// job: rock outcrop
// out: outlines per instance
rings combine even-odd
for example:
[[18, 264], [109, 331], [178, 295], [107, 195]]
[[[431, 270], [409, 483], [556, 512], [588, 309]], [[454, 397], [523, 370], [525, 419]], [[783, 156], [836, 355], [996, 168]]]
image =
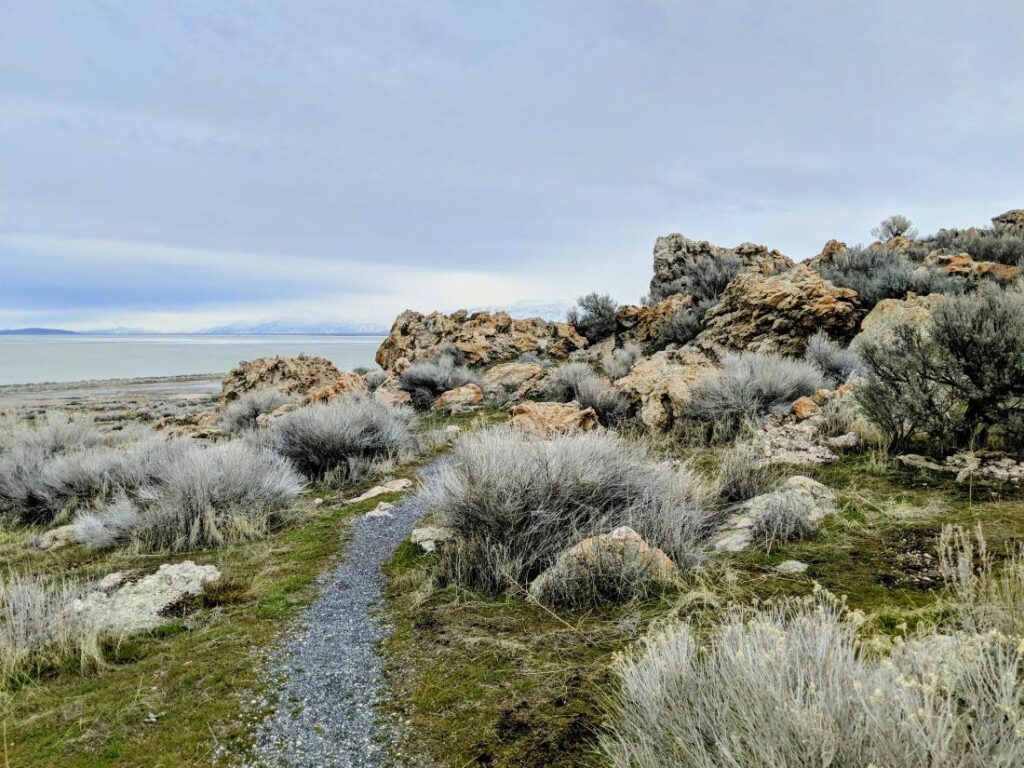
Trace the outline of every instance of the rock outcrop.
[[717, 369], [709, 357], [699, 352], [691, 350], [666, 350], [635, 362], [628, 375], [614, 382], [613, 386], [623, 393], [634, 412], [649, 430], [663, 432], [672, 429], [683, 417], [694, 387], [703, 376], [714, 373]]
[[977, 451], [973, 453], [959, 453], [948, 457], [941, 463], [920, 455], [912, 454], [901, 455], [896, 458], [906, 466], [913, 468], [953, 474], [957, 482], [978, 482], [1024, 486], [1024, 462], [1018, 462], [1003, 453], [995, 451]]
[[654, 248], [654, 274], [650, 286], [650, 295], [656, 299], [678, 293], [686, 293], [685, 287], [679, 285], [679, 281], [686, 276], [686, 268], [689, 263], [702, 258], [720, 259], [730, 257], [738, 257], [746, 271], [768, 276], [790, 269], [795, 265], [791, 260], [776, 250], [769, 250], [766, 246], [749, 243], [744, 243], [733, 248], [715, 246], [706, 241], [691, 240], [680, 234], [674, 233], [657, 239]]
[[545, 375], [545, 370], [540, 364], [532, 363], [511, 362], [498, 364], [487, 369], [481, 376], [482, 385], [485, 396], [495, 398], [500, 402], [517, 402], [539, 394], [541, 382]]
[[775, 353], [794, 356], [802, 355], [811, 336], [820, 330], [837, 340], [848, 340], [854, 336], [864, 315], [855, 291], [837, 287], [806, 266], [767, 278], [759, 274], [742, 274], [736, 277], [725, 290], [719, 303], [706, 313], [704, 329], [695, 340], [696, 345], [707, 350], [727, 349]]
[[1002, 232], [1006, 232], [1024, 237], [1024, 209], [1014, 209], [991, 218], [991, 221], [994, 228]]
[[983, 261], [979, 262], [974, 260], [968, 253], [942, 253], [938, 251], [934, 251], [925, 258], [925, 264], [936, 267], [953, 276], [961, 277], [972, 280], [989, 279], [1003, 285], [1013, 282], [1021, 276], [1022, 272], [1021, 267], [995, 262]]
[[447, 391], [438, 396], [431, 406], [432, 410], [454, 413], [482, 404], [484, 400], [483, 390], [476, 383], [468, 383], [462, 386]]
[[329, 402], [344, 395], [355, 394], [367, 394], [369, 390], [363, 377], [358, 374], [350, 372], [343, 372], [333, 381], [325, 385], [312, 388], [307, 394], [305, 400], [306, 404], [322, 403]]
[[791, 508], [804, 510], [808, 522], [817, 524], [824, 518], [837, 512], [835, 494], [830, 488], [810, 478], [803, 476], [792, 476], [778, 490], [752, 498], [743, 505], [740, 512], [727, 520], [713, 541], [714, 548], [721, 552], [737, 552], [747, 548], [753, 543], [753, 530], [759, 515], [764, 511], [770, 511], [774, 506], [782, 504]]
[[556, 605], [574, 604], [583, 595], [594, 595], [615, 601], [621, 601], [648, 594], [661, 586], [672, 583], [677, 568], [663, 550], [651, 546], [632, 528], [624, 526], [607, 533], [585, 539], [561, 553], [550, 567], [534, 579], [529, 588], [530, 595], [542, 603]]
[[620, 342], [633, 341], [648, 349], [658, 346], [662, 327], [680, 311], [691, 306], [694, 298], [687, 294], [675, 294], [651, 306], [640, 306], [626, 305], [619, 308], [616, 313], [616, 337]]
[[937, 308], [948, 299], [942, 294], [931, 294], [924, 296], [911, 295], [904, 299], [886, 299], [879, 302], [861, 322], [861, 330], [851, 343], [851, 347], [858, 349], [866, 343], [888, 343], [894, 339], [895, 329], [902, 325], [910, 325], [925, 328]]
[[528, 401], [515, 406], [511, 410], [511, 428], [542, 437], [549, 437], [562, 434], [571, 434], [593, 430], [600, 426], [597, 415], [593, 408], [584, 408], [574, 401], [567, 403], [549, 403]]
[[403, 312], [396, 320], [388, 336], [377, 351], [376, 358], [378, 364], [387, 371], [400, 371], [414, 362], [434, 356], [441, 347], [449, 345], [462, 355], [469, 366], [483, 366], [513, 360], [526, 351], [558, 360], [567, 358], [571, 352], [586, 347], [587, 342], [569, 323], [550, 323], [538, 318], [514, 319], [507, 313], [476, 312], [471, 315], [463, 310], [449, 315], [437, 312], [426, 315], [412, 311]]
[[222, 381], [221, 403], [226, 405], [246, 393], [263, 389], [276, 389], [288, 395], [305, 395], [313, 390], [334, 384], [343, 374], [326, 358], [301, 355], [296, 357], [269, 357], [243, 362], [227, 374]]

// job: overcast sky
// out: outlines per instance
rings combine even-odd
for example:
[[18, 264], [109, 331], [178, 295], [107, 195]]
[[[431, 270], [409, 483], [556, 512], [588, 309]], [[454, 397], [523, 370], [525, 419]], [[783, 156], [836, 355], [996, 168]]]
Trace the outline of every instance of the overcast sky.
[[0, 326], [42, 325], [84, 328], [128, 326], [168, 331], [280, 319], [388, 324], [399, 310], [567, 301], [595, 288], [632, 303], [646, 290], [654, 237], [673, 231], [725, 245], [761, 241], [799, 260], [814, 254], [829, 237], [857, 243], [889, 213], [904, 212], [923, 230], [987, 223], [990, 216], [1024, 204], [1024, 4], [1017, 0], [607, 1], [594, 0], [365, 2], [239, 0], [0, 0]]

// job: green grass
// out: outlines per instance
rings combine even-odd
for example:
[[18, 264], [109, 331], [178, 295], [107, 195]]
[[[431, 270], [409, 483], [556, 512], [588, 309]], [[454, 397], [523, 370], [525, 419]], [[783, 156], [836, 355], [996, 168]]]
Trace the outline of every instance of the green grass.
[[[602, 703], [613, 692], [610, 665], [614, 657], [641, 637], [652, 621], [677, 616], [710, 627], [727, 606], [808, 594], [818, 585], [847, 598], [849, 606], [869, 615], [864, 631], [891, 634], [910, 632], [918, 623], [935, 621], [943, 613], [935, 544], [940, 529], [947, 523], [982, 527], [993, 552], [1024, 538], [1024, 499], [1018, 491], [958, 486], [948, 478], [904, 470], [876, 454], [863, 454], [820, 468], [792, 468], [791, 474], [807, 473], [836, 490], [840, 512], [826, 522], [820, 538], [774, 547], [770, 553], [757, 550], [717, 557], [673, 592], [655, 601], [583, 613], [551, 613], [515, 595], [496, 600], [451, 589], [433, 591], [428, 584], [433, 557], [408, 544], [399, 549], [389, 567], [389, 613], [396, 630], [385, 646], [396, 696], [393, 704], [413, 725], [414, 749], [428, 753], [442, 766], [490, 765], [504, 767], [601, 765], [593, 750], [594, 736], [601, 727]], [[796, 577], [777, 574], [772, 567], [789, 558], [809, 564], [807, 573]], [[700, 465], [713, 470], [714, 453], [701, 454]]]

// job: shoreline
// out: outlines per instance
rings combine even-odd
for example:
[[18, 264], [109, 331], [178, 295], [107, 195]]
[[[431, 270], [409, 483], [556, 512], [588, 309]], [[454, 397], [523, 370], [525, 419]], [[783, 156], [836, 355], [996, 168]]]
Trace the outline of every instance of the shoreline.
[[63, 401], [105, 399], [117, 400], [139, 397], [155, 397], [176, 398], [219, 395], [224, 373], [211, 374], [186, 374], [182, 375], [100, 379], [65, 382], [48, 382], [0, 385], [0, 407], [23, 407], [29, 405], [54, 405]]

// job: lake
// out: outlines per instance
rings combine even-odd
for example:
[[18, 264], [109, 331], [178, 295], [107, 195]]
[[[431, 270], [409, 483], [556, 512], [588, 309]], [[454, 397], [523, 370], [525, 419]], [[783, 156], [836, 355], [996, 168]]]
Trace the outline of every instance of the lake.
[[350, 370], [359, 366], [375, 367], [374, 355], [385, 336], [215, 335], [27, 335], [23, 336], [0, 336], [0, 385], [80, 381], [102, 379], [174, 376], [192, 374], [214, 374], [226, 372], [243, 360], [276, 355], [293, 356], [303, 353], [328, 358], [341, 370]]

